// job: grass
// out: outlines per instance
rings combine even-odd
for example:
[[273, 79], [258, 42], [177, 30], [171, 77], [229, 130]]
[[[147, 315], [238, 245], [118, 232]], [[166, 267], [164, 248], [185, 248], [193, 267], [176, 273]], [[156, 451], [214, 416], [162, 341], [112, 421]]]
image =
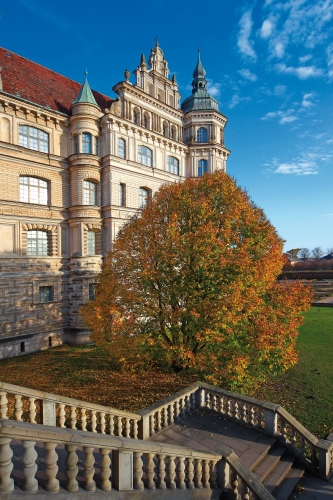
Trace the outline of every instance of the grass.
[[313, 307], [305, 315], [305, 323], [301, 326], [297, 344], [299, 352], [299, 363], [280, 376], [273, 378], [267, 383], [260, 386], [254, 394], [257, 398], [274, 402], [282, 405], [309, 430], [318, 437], [324, 438], [329, 432], [333, 432], [333, 365], [332, 356], [333, 334], [333, 308]]
[[[0, 377], [2, 381], [49, 392], [131, 411], [136, 411], [170, 395], [198, 379], [194, 376], [190, 377], [157, 371], [136, 374], [119, 372], [113, 364], [110, 355], [102, 349], [92, 346], [63, 346], [20, 357], [0, 361]], [[333, 308], [323, 308], [313, 307], [305, 315], [305, 324], [301, 327], [298, 342], [300, 357], [299, 363], [281, 376], [272, 379], [260, 387], [252, 394], [259, 399], [271, 401], [282, 405], [307, 428], [318, 437], [323, 437], [333, 430], [333, 364], [332, 359], [333, 323]]]

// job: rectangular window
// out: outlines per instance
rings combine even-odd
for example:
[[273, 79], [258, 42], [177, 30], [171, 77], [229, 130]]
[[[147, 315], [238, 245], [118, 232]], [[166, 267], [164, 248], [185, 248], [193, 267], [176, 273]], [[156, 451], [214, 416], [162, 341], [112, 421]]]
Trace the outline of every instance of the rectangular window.
[[82, 136], [82, 153], [91, 154], [92, 152], [92, 139], [91, 134], [87, 133], [83, 133]]
[[95, 300], [95, 293], [96, 287], [95, 283], [90, 283], [89, 286], [89, 291], [88, 289], [89, 296], [89, 300]]
[[20, 352], [24, 353], [25, 351], [25, 342], [21, 342], [20, 345]]
[[51, 286], [40, 286], [39, 289], [39, 301], [43, 303], [52, 302], [53, 300], [53, 287]]
[[87, 254], [90, 255], [96, 255], [96, 233], [92, 231], [87, 231]]
[[22, 176], [20, 179], [20, 201], [29, 203], [33, 203], [38, 204], [47, 205], [48, 201], [48, 182], [40, 179], [32, 177], [28, 177]]
[[41, 230], [27, 230], [27, 256], [34, 256], [41, 255], [48, 256], [48, 232]]
[[91, 181], [84, 181], [83, 184], [83, 201], [84, 205], [96, 205], [97, 195], [97, 184]]
[[119, 186], [119, 205], [122, 206], [126, 206], [126, 186], [124, 183], [120, 183]]

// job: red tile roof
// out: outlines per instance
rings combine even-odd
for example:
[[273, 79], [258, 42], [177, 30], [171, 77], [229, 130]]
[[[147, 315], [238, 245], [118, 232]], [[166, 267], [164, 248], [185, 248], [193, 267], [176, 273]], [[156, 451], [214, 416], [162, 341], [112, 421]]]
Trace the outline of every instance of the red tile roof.
[[[63, 113], [70, 114], [70, 107], [77, 96], [82, 85], [66, 77], [5, 49], [0, 47], [0, 65], [3, 68], [1, 74], [3, 82], [3, 91], [12, 95], [18, 94], [24, 99], [43, 106], [48, 106], [52, 109]], [[92, 91], [96, 101], [102, 110], [109, 108], [113, 99], [98, 92]]]

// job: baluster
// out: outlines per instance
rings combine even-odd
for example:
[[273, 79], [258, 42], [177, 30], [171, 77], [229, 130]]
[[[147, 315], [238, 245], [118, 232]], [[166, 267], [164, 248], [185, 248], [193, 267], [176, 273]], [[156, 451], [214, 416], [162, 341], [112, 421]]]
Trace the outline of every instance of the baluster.
[[212, 401], [212, 407], [214, 408], [211, 408], [215, 411], [217, 411], [217, 397], [214, 393]]
[[167, 427], [168, 425], [168, 408], [167, 406], [163, 408], [163, 421], [164, 425], [162, 426]]
[[82, 431], [86, 431], [87, 430], [86, 427], [87, 418], [86, 414], [86, 410], [85, 408], [81, 408], [81, 412], [80, 421], [81, 429]]
[[161, 415], [160, 410], [157, 410], [156, 417], [156, 421], [157, 425], [156, 430], [158, 433], [161, 429]]
[[78, 483], [76, 477], [78, 473], [78, 469], [77, 465], [78, 459], [77, 452], [76, 454], [77, 445], [69, 444], [65, 444], [65, 448], [67, 452], [66, 462], [66, 467], [65, 474], [67, 479], [66, 490], [73, 493], [78, 491]]
[[239, 418], [239, 405], [238, 400], [235, 400], [234, 403], [234, 418], [237, 420], [239, 420], [240, 416]]
[[245, 490], [243, 498], [245, 500], [249, 500], [250, 498], [250, 488], [247, 486], [245, 486]]
[[296, 446], [296, 433], [294, 428], [292, 427], [290, 427], [290, 443], [294, 446]]
[[138, 438], [138, 420], [134, 419], [133, 420], [133, 438], [136, 439]]
[[174, 407], [172, 402], [168, 407], [169, 413], [169, 422], [171, 426], [174, 422]]
[[154, 414], [152, 414], [149, 416], [150, 432], [150, 436], [153, 436], [155, 433], [155, 423]]
[[175, 469], [175, 456], [171, 456], [173, 455], [169, 456], [169, 460], [167, 469], [168, 487], [171, 489], [176, 489], [175, 476], [176, 476]]
[[180, 407], [181, 411], [180, 416], [181, 419], [185, 418], [186, 415], [185, 410], [186, 407], [185, 402], [185, 397], [180, 399]]
[[287, 440], [286, 429], [286, 421], [283, 419], [281, 419], [281, 435], [285, 442]]
[[65, 404], [59, 404], [59, 425], [61, 428], [65, 428]]
[[58, 459], [58, 456], [55, 450], [57, 444], [53, 443], [45, 442], [43, 447], [46, 449], [45, 464], [45, 474], [47, 478], [46, 486], [46, 490], [53, 493], [59, 491], [59, 482], [56, 477], [58, 471], [58, 467], [57, 463]]
[[17, 394], [15, 394], [15, 406], [14, 404], [15, 412], [15, 420], [20, 421], [22, 421], [22, 414], [23, 410], [22, 405], [22, 396]]
[[241, 405], [241, 419], [243, 423], [247, 423], [247, 407], [245, 402], [242, 402]]
[[148, 482], [147, 486], [149, 490], [154, 490], [155, 488], [154, 475], [155, 475], [154, 468], [154, 463], [153, 459], [154, 455], [153, 453], [148, 453], [146, 454], [147, 458], [146, 471], [146, 475]]
[[226, 410], [226, 412], [227, 416], [231, 418], [232, 416], [232, 401], [230, 397], [227, 397]]
[[109, 414], [109, 422], [108, 431], [110, 435], [114, 435], [114, 418], [112, 414]]
[[261, 428], [262, 426], [262, 411], [261, 407], [257, 407], [257, 426]]
[[97, 421], [96, 412], [95, 410], [91, 410], [91, 432], [96, 433]]
[[175, 405], [175, 417], [174, 421], [176, 421], [176, 423], [179, 419], [180, 408], [179, 407], [179, 402], [178, 400], [174, 403]]
[[142, 457], [141, 459], [142, 453], [140, 452], [135, 452], [133, 453], [134, 459], [134, 465], [133, 463], [134, 469], [134, 473], [133, 477], [134, 489], [143, 490], [144, 488], [144, 484], [142, 480], [143, 470], [143, 464]]
[[158, 488], [161, 489], [166, 489], [165, 474], [165, 455], [159, 454], [158, 456], [157, 454], [158, 462]]
[[11, 438], [0, 437], [0, 492], [7, 493], [11, 493], [14, 489], [14, 482], [10, 475], [12, 471], [13, 467], [12, 459], [13, 453], [10, 445], [11, 441]]
[[29, 415], [29, 422], [32, 423], [36, 424], [35, 418], [36, 416], [36, 411], [35, 398], [30, 397], [29, 400], [29, 409], [28, 407]]
[[207, 391], [205, 394], [205, 405], [207, 409], [210, 409], [210, 395]]
[[189, 394], [187, 397], [186, 395], [186, 413], [188, 416], [191, 412], [191, 402]]
[[70, 408], [70, 425], [71, 429], [76, 429], [77, 420], [76, 411], [76, 407], [72, 406]]
[[84, 488], [88, 491], [95, 491], [96, 489], [96, 484], [93, 478], [95, 472], [94, 463], [95, 465], [95, 460], [93, 452], [95, 447], [85, 446], [83, 448], [85, 455], [83, 462], [84, 468], [84, 475], [86, 483]]
[[238, 492], [239, 494], [238, 486], [239, 482], [238, 481], [238, 476], [239, 475], [235, 474], [235, 478], [232, 482], [231, 484], [232, 488], [232, 492], [235, 500], [239, 499], [238, 498]]
[[252, 405], [250, 409], [250, 423], [253, 427], [255, 424], [255, 407]]
[[203, 459], [203, 470], [202, 479], [203, 487], [206, 489], [210, 489], [210, 483], [209, 481], [210, 477], [210, 473], [209, 460], [205, 459], [204, 461]]
[[123, 417], [119, 416], [117, 418], [117, 434], [118, 436], [122, 436], [123, 426], [122, 422], [122, 418]]
[[181, 489], [186, 489], [185, 478], [185, 470], [184, 457], [178, 457], [177, 470], [177, 478], [178, 488]]
[[199, 489], [202, 489], [203, 485], [202, 484], [201, 478], [202, 480], [202, 470], [201, 459], [195, 459], [194, 462], [195, 462], [194, 473], [194, 479], [195, 487]]
[[100, 472], [99, 477], [100, 475], [101, 481], [100, 486], [103, 491], [111, 491], [112, 485], [111, 480], [110, 482], [111, 469], [110, 471], [111, 460], [109, 454], [109, 450], [104, 448], [100, 448], [99, 451], [102, 456], [100, 464]]
[[25, 481], [23, 488], [26, 492], [30, 493], [34, 493], [38, 491], [38, 482], [35, 476], [38, 466], [37, 468], [36, 460], [38, 455], [34, 447], [37, 442], [28, 440], [29, 441], [22, 441], [22, 445], [24, 449], [22, 457], [23, 469], [23, 474]]
[[305, 456], [306, 448], [306, 446], [304, 438], [301, 435], [300, 437], [300, 454], [303, 456]]
[[125, 437], [130, 437], [130, 420], [129, 418], [125, 418]]
[[194, 391], [191, 395], [191, 410], [194, 411], [196, 407], [196, 397]]
[[105, 421], [105, 412], [100, 412], [100, 432], [101, 434], [105, 434], [105, 430], [106, 426]]
[[193, 489], [194, 487], [194, 480], [193, 482], [194, 476], [194, 467], [193, 463], [194, 459], [192, 458], [188, 458], [187, 461], [186, 474], [187, 472], [187, 486], [189, 489]]
[[[310, 454], [311, 458], [310, 457], [311, 462], [313, 465], [317, 462], [317, 458], [316, 449], [314, 446], [311, 446], [311, 450]], [[333, 457], [332, 455], [332, 460], [331, 465], [333, 461]]]
[[0, 392], [0, 418], [3, 419], [8, 419], [7, 415], [8, 405], [8, 401], [6, 392]]
[[216, 465], [217, 461], [213, 460], [210, 463], [210, 480], [209, 478], [211, 488], [215, 489], [216, 487], [217, 489], [217, 476]]

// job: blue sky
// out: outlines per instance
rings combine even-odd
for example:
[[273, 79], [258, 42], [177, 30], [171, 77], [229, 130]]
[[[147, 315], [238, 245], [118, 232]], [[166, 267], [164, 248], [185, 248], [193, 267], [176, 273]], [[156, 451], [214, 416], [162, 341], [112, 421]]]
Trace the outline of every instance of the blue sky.
[[157, 34], [172, 74], [176, 73], [182, 97], [188, 97], [197, 55], [198, 37], [200, 37], [201, 58], [209, 80], [210, 92], [220, 101], [220, 111], [229, 118], [225, 134], [226, 146], [232, 151], [227, 164], [228, 171], [264, 211], [286, 242], [285, 248], [306, 247], [333, 247], [333, 95], [333, 0], [265, 0], [232, 2], [228, 0], [150, 0], [118, 2], [103, 0], [97, 2], [72, 0], [52, 2], [41, 0], [13, 0], [2, 4], [0, 12], [1, 45], [8, 49], [78, 81], [83, 81], [86, 66], [91, 87], [113, 97], [112, 87], [121, 80], [125, 69], [134, 70], [143, 51], [148, 56]]

